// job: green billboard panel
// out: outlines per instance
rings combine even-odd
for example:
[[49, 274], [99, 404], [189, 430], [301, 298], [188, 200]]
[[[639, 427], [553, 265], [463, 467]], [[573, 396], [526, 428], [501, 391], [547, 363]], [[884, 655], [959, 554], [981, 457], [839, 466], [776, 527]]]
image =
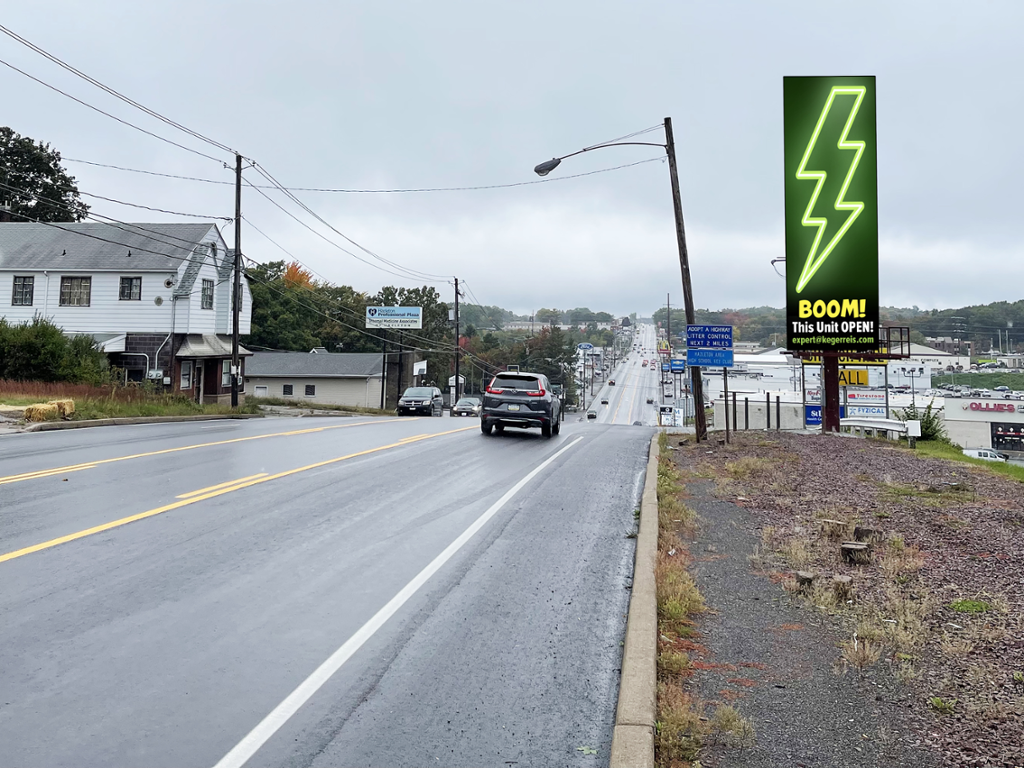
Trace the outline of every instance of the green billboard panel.
[[875, 77], [785, 77], [783, 90], [784, 108], [785, 213], [787, 302], [787, 345], [790, 350], [859, 351], [874, 349], [878, 346], [878, 252], [876, 116]]

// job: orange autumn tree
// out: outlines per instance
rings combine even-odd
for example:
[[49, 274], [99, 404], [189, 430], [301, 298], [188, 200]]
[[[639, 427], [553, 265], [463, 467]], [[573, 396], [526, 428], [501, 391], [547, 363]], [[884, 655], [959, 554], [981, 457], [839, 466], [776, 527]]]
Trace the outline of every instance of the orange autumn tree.
[[296, 260], [287, 265], [283, 278], [285, 286], [291, 288], [296, 287], [305, 288], [313, 287], [313, 275], [307, 270], [302, 267]]

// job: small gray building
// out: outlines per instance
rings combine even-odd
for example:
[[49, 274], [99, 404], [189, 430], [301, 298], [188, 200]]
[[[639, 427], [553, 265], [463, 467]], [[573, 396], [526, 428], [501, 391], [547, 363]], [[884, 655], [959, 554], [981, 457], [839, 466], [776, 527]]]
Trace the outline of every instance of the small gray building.
[[378, 353], [327, 353], [316, 350], [310, 353], [296, 352], [255, 352], [247, 362], [245, 372], [246, 392], [255, 397], [279, 398], [306, 402], [376, 408], [381, 406], [382, 366], [382, 355]]

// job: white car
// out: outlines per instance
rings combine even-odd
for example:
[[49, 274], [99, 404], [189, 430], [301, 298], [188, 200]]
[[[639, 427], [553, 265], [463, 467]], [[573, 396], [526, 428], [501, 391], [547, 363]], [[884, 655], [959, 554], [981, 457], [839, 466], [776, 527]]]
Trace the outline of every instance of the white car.
[[1008, 460], [992, 449], [980, 448], [964, 448], [963, 454], [970, 457], [988, 461], [1005, 462]]

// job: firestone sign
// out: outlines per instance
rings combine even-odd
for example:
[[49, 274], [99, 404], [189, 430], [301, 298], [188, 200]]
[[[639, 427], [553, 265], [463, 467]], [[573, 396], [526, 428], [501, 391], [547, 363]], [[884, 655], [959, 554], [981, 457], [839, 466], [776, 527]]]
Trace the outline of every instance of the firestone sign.
[[827, 351], [864, 351], [878, 348], [878, 253], [875, 77], [784, 77], [784, 121], [785, 209], [787, 305], [787, 345], [790, 350]]

